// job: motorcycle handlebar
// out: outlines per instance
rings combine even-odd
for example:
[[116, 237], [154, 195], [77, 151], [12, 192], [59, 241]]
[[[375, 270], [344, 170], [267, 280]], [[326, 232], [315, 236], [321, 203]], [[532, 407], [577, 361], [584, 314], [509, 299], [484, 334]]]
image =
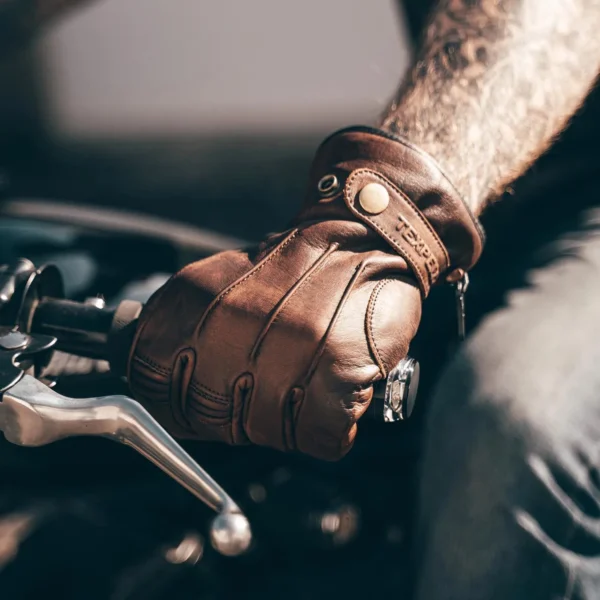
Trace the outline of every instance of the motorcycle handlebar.
[[[42, 298], [35, 307], [31, 321], [30, 332], [50, 335], [58, 339], [56, 348], [65, 352], [90, 358], [108, 361], [113, 372], [118, 375], [126, 375], [127, 362], [137, 324], [137, 319], [142, 309], [142, 303], [127, 300], [122, 302], [115, 308], [106, 308], [101, 300], [97, 299], [84, 303], [61, 299]], [[372, 402], [365, 416], [380, 422], [394, 422], [408, 419], [414, 407], [419, 381], [419, 363], [411, 358], [404, 358], [388, 375], [387, 379], [375, 383]]]
[[46, 334], [57, 338], [56, 348], [67, 353], [94, 359], [105, 360], [110, 363], [112, 371], [118, 375], [124, 375], [126, 371], [126, 362], [135, 332], [137, 318], [141, 312], [142, 304], [134, 301], [123, 301], [115, 308], [106, 308], [100, 298], [90, 302], [78, 302], [62, 299], [42, 298], [34, 309], [30, 328], [32, 333]]

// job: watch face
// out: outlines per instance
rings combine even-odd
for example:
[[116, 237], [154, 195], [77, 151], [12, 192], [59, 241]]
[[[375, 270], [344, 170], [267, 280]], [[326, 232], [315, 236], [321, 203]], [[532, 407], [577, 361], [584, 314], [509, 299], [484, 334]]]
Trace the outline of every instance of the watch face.
[[413, 411], [418, 389], [420, 371], [419, 364], [416, 360], [407, 357], [401, 361], [389, 374], [385, 386], [385, 391], [381, 396], [377, 396], [378, 398], [379, 411], [383, 411], [383, 422], [395, 422], [408, 419]]
[[377, 421], [390, 422], [396, 422], [408, 419], [413, 411], [418, 391], [420, 372], [420, 364], [414, 359], [407, 357], [399, 362], [397, 366], [391, 370], [387, 378], [375, 384], [371, 406], [366, 414]]
[[406, 374], [404, 396], [404, 400], [402, 404], [402, 419], [408, 419], [413, 411], [419, 386], [420, 374], [420, 365], [418, 361], [411, 359], [408, 360], [412, 363], [406, 366]]

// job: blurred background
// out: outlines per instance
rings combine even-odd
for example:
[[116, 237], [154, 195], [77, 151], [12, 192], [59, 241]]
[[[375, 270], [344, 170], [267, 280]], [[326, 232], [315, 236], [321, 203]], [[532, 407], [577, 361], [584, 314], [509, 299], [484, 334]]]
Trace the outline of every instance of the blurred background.
[[[68, 297], [80, 301], [101, 294], [111, 306], [126, 297], [144, 301], [164, 279], [187, 262], [283, 228], [302, 202], [308, 169], [318, 143], [337, 127], [373, 123], [396, 89], [409, 58], [408, 36], [401, 11], [394, 0], [219, 1], [215, 0], [98, 0], [85, 3], [0, 63], [0, 265], [25, 256], [39, 266], [50, 262], [60, 268]], [[71, 600], [259, 599], [315, 600], [315, 589], [325, 598], [368, 593], [376, 573], [379, 592], [396, 591], [408, 569], [407, 519], [414, 460], [413, 437], [374, 427], [352, 459], [335, 465], [262, 449], [193, 444], [185, 446], [248, 514], [258, 541], [250, 555], [232, 562], [213, 551], [205, 537], [210, 510], [130, 449], [95, 438], [68, 439], [42, 448], [21, 448], [0, 440], [0, 599], [26, 600], [50, 597]], [[57, 352], [44, 375], [57, 383], [56, 390], [68, 396], [84, 397], [126, 392], [124, 382], [97, 362]], [[3, 25], [22, 7], [59, 6], [72, 0], [0, 0], [0, 52], [17, 33]], [[405, 455], [407, 464], [399, 469], [397, 457]]]
[[[283, 228], [302, 200], [308, 168], [318, 143], [336, 127], [373, 123], [396, 89], [410, 58], [412, 35], [420, 30], [429, 3], [422, 0], [251, 0], [83, 0], [83, 4], [0, 64], [0, 266], [24, 255], [38, 265], [50, 262], [61, 268], [68, 297], [80, 301], [102, 294], [109, 304], [128, 297], [144, 301], [171, 273], [190, 261]], [[262, 449], [193, 444], [186, 447], [249, 515], [258, 542], [249, 556], [231, 561], [216, 554], [205, 539], [209, 510], [137, 454], [102, 439], [69, 439], [40, 449], [18, 448], [0, 439], [0, 599], [12, 600], [55, 598], [66, 600], [231, 600], [308, 600], [370, 596], [402, 598], [412, 574], [411, 542], [422, 416], [438, 373], [455, 346], [454, 290], [441, 285], [428, 297], [419, 333], [410, 351], [423, 365], [417, 413], [401, 430], [366, 423], [349, 458], [334, 465]], [[470, 326], [504, 302], [505, 291], [524, 285], [523, 256], [537, 264], [533, 252], [565, 229], [593, 197], [583, 193], [573, 196], [573, 186], [597, 179], [597, 128], [577, 118], [559, 145], [533, 168], [537, 176], [517, 183], [526, 202], [506, 199], [486, 212], [487, 252], [475, 271], [468, 298]], [[81, 397], [125, 392], [123, 382], [92, 361], [63, 355], [50, 375], [64, 395]], [[20, 24], [20, 8], [58, 7], [81, 0], [0, 0], [0, 51], [18, 34], [6, 22]], [[548, 202], [549, 196], [570, 198], [569, 202]]]
[[372, 123], [396, 89], [410, 53], [402, 12], [394, 0], [304, 0], [300, 2], [257, 0], [250, 2], [179, 0], [99, 0], [79, 8], [53, 26], [27, 50], [2, 63], [0, 95], [0, 163], [4, 168], [3, 184], [13, 198], [52, 198], [64, 201], [128, 209], [168, 217], [244, 238], [257, 239], [265, 232], [282, 227], [301, 201], [308, 167], [318, 141], [335, 128], [358, 123]]

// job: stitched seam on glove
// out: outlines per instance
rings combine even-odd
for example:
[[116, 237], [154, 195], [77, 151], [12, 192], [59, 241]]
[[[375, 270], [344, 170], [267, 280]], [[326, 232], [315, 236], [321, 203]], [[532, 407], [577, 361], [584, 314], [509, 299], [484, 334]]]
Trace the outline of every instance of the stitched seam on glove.
[[[397, 248], [397, 242], [392, 238], [376, 223], [367, 218], [369, 222], [381, 235], [386, 240], [393, 246], [393, 250], [405, 260], [412, 270], [418, 280], [421, 293], [423, 297], [427, 296], [430, 288], [427, 279], [414, 259], [402, 248]], [[360, 213], [354, 208], [352, 201], [345, 192], [346, 203], [348, 207], [355, 216], [359, 216]]]
[[141, 397], [155, 404], [170, 404], [169, 396], [169, 384], [168, 380], [158, 382], [154, 381], [149, 385], [148, 383], [149, 378], [138, 372], [133, 375], [133, 378], [129, 380], [130, 382], [131, 389], [135, 391], [136, 396]]
[[366, 322], [367, 338], [371, 352], [373, 354], [381, 372], [381, 377], [383, 378], [387, 377], [387, 370], [383, 362], [381, 355], [377, 346], [373, 332], [373, 320], [377, 298], [384, 286], [392, 280], [387, 279], [379, 282], [370, 297], [367, 309]]
[[195, 380], [192, 380], [189, 387], [195, 392], [199, 395], [215, 402], [223, 404], [228, 404], [231, 400], [231, 396], [217, 392]]
[[133, 357], [133, 361], [138, 362], [148, 368], [155, 371], [164, 376], [169, 377], [171, 374], [171, 370], [163, 368], [150, 359], [142, 355], [136, 355]]
[[218, 424], [229, 425], [231, 418], [231, 412], [223, 413], [223, 415], [216, 416], [202, 410], [203, 407], [201, 403], [196, 400], [188, 404], [188, 408], [194, 412], [196, 417], [205, 424], [210, 425]]
[[291, 288], [287, 291], [283, 297], [277, 304], [272, 311], [269, 319], [258, 336], [250, 355], [250, 360], [253, 361], [257, 358], [260, 348], [268, 332], [279, 316], [286, 305], [296, 292], [305, 284], [309, 281], [312, 276], [332, 253], [339, 247], [339, 244], [335, 243], [330, 245], [327, 249], [309, 268]]
[[[403, 249], [399, 248], [395, 248], [395, 250], [407, 263], [413, 272], [418, 281], [420, 291], [423, 297], [427, 296], [431, 287], [428, 281], [428, 277], [425, 276], [421, 270], [420, 266], [410, 255], [410, 254]], [[386, 232], [375, 223], [371, 222], [374, 227], [381, 233], [384, 238], [391, 242], [394, 242], [393, 238], [389, 237]]]
[[459, 192], [453, 183], [435, 159], [429, 154], [400, 135], [392, 133], [388, 131], [364, 125], [357, 125], [343, 128], [331, 134], [320, 144], [319, 149], [336, 136], [351, 133], [364, 133], [375, 137], [387, 139], [396, 142], [415, 153], [423, 160], [435, 169], [449, 185], [457, 198], [465, 209], [475, 226], [482, 245], [484, 245], [486, 240], [486, 236], [481, 224], [472, 211], [469, 205]]
[[[416, 216], [432, 235], [438, 247], [445, 258], [446, 264], [446, 268], [450, 268], [451, 262], [447, 250], [440, 239], [438, 234], [432, 226], [430, 222], [425, 218], [418, 206], [414, 204], [410, 198], [398, 187], [394, 183], [375, 171], [368, 169], [358, 169], [352, 173], [348, 179], [348, 182], [354, 178], [358, 177], [362, 171], [370, 174], [384, 183], [388, 185], [412, 208], [416, 211]], [[369, 216], [365, 217], [370, 220]]]
[[242, 284], [261, 270], [291, 242], [298, 233], [299, 229], [295, 229], [276, 247], [257, 265], [239, 279], [231, 284], [217, 296], [213, 300], [207, 308], [195, 329], [196, 337], [200, 333], [208, 317], [217, 305], [221, 303], [224, 298], [233, 290]]
[[346, 302], [358, 279], [365, 269], [370, 259], [366, 259], [359, 264], [354, 274], [347, 285], [324, 334], [321, 340], [305, 376], [301, 387], [306, 388], [316, 369], [326, 346], [327, 341], [337, 321]]
[[[351, 199], [349, 187], [354, 183], [354, 179], [362, 173], [366, 173], [374, 175], [390, 185], [416, 212], [416, 216], [428, 225], [427, 221], [422, 215], [417, 207], [397, 188], [386, 179], [376, 173], [366, 169], [355, 170], [348, 179], [344, 188], [344, 196], [347, 207], [353, 215], [361, 220], [366, 220], [392, 246], [395, 252], [405, 259], [412, 269], [419, 282], [421, 290], [422, 296], [426, 297], [430, 290], [431, 286], [437, 278], [430, 276], [426, 269], [424, 272], [421, 267], [420, 261], [416, 261], [402, 246], [402, 241], [396, 239], [368, 216], [360, 212], [354, 205], [355, 193]], [[446, 268], [448, 268], [449, 262], [449, 258], [447, 253], [437, 234], [429, 225], [428, 230], [433, 236], [435, 241], [443, 252], [444, 258], [447, 262]], [[441, 270], [440, 266], [432, 250], [425, 244], [429, 253], [434, 260], [437, 267], [438, 275]], [[429, 282], [431, 278], [431, 285]]]

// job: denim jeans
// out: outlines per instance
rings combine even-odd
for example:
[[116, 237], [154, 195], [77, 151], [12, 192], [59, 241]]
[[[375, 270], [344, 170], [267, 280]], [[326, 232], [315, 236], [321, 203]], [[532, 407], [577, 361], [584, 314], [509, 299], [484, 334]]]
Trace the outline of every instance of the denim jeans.
[[428, 407], [419, 496], [419, 516], [414, 553], [417, 576], [414, 597], [420, 600], [589, 600], [600, 598], [600, 208], [594, 206], [600, 199], [600, 181], [596, 181], [600, 160], [592, 159], [571, 169], [553, 164], [548, 177], [520, 190], [488, 219], [492, 237], [481, 264], [473, 274], [474, 294], [469, 300], [476, 323], [468, 338], [440, 377]]

